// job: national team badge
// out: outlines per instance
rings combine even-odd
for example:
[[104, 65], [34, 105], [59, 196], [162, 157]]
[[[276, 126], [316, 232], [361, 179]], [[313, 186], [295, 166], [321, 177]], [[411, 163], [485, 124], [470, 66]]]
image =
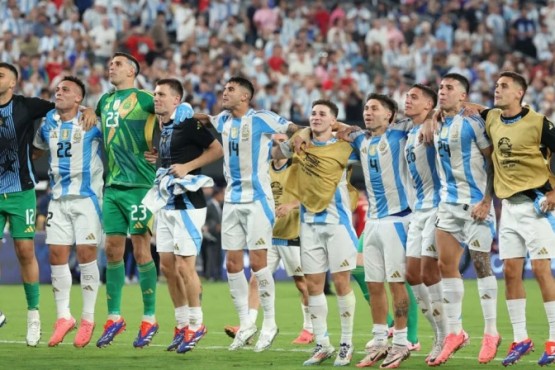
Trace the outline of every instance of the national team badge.
[[381, 152], [385, 152], [387, 148], [387, 145], [385, 141], [381, 141], [378, 147], [379, 151]]
[[73, 141], [75, 143], [80, 143], [82, 138], [82, 134], [80, 130], [76, 130], [73, 136], [72, 142]]
[[117, 100], [115, 100], [113, 106], [113, 110], [118, 110], [120, 106], [121, 102], [119, 99]]
[[231, 132], [230, 134], [231, 138], [235, 139], [238, 138], [238, 129], [237, 127], [233, 127], [231, 128]]
[[441, 129], [440, 134], [440, 138], [444, 139], [447, 138], [448, 134], [449, 134], [449, 130], [448, 127], [445, 126]]
[[241, 138], [243, 141], [247, 141], [248, 140], [250, 136], [250, 132], [249, 127], [248, 125], [244, 125], [242, 128], [241, 133]]
[[69, 138], [70, 134], [70, 130], [66, 129], [63, 129], [62, 132], [62, 140], [67, 140]]
[[51, 132], [50, 130], [50, 138], [53, 139], [57, 139], [58, 137], [57, 131], [52, 130]]

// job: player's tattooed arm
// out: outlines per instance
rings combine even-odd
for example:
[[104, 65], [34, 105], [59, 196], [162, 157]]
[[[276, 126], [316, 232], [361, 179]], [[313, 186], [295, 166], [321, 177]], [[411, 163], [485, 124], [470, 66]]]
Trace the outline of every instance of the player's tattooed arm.
[[489, 214], [494, 193], [493, 183], [494, 181], [494, 172], [493, 163], [491, 158], [492, 152], [492, 146], [481, 150], [482, 153], [485, 159], [486, 181], [486, 187], [484, 197], [481, 201], [474, 205], [471, 211], [471, 216], [477, 221], [483, 221], [487, 218]]

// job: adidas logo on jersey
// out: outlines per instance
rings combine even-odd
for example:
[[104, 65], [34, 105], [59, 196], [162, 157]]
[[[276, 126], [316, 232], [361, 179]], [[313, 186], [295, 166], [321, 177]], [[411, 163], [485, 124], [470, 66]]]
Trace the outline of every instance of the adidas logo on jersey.
[[27, 227], [24, 232], [27, 233], [31, 233], [35, 231], [35, 227], [31, 225]]
[[395, 271], [391, 276], [391, 278], [401, 278], [402, 276], [400, 272], [399, 271]]
[[96, 238], [94, 234], [92, 233], [90, 233], [85, 239], [88, 241], [92, 241], [96, 240]]
[[429, 252], [436, 252], [436, 249], [434, 245], [431, 245], [427, 247], [426, 251]]
[[346, 267], [350, 266], [349, 262], [345, 259], [340, 265], [340, 267]]
[[266, 245], [266, 243], [264, 239], [262, 238], [261, 238], [254, 244], [257, 246]]
[[538, 255], [548, 255], [549, 253], [547, 249], [548, 248], [543, 247], [539, 250]]
[[474, 241], [470, 243], [470, 244], [476, 248], [480, 248], [480, 244], [478, 240], [474, 240]]
[[293, 271], [296, 273], [302, 273], [303, 271], [301, 266], [299, 266]]
[[133, 227], [136, 229], [140, 229], [144, 227], [142, 223], [138, 221], [138, 223], [137, 221]]

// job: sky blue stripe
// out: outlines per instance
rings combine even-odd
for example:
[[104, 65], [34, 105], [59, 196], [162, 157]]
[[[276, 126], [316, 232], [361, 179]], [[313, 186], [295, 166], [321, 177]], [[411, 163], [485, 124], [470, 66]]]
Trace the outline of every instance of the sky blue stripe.
[[82, 181], [80, 190], [80, 194], [86, 196], [91, 196], [92, 191], [91, 186], [91, 167], [92, 147], [95, 134], [94, 129], [85, 132], [83, 139], [83, 150], [82, 177]]
[[[385, 190], [382, 177], [381, 168], [380, 159], [377, 148], [374, 155], [370, 155], [369, 148], [373, 145], [378, 145], [381, 137], [372, 137], [368, 146], [368, 159], [367, 163], [370, 183], [374, 193], [375, 197], [376, 207], [378, 214], [378, 219], [389, 215], [387, 200], [385, 194]], [[375, 160], [378, 164], [378, 171], [376, 172], [370, 165], [371, 160]]]
[[37, 182], [35, 177], [31, 160], [32, 157], [30, 151], [31, 147], [29, 144], [27, 147], [27, 163], [28, 169], [30, 176], [31, 179], [36, 186]]
[[461, 138], [461, 148], [463, 156], [463, 162], [465, 177], [470, 187], [471, 204], [474, 204], [482, 200], [484, 195], [478, 187], [472, 173], [472, 161], [473, 159], [471, 153], [472, 148], [472, 144], [476, 141], [476, 137], [473, 129], [468, 121], [464, 118], [460, 136]]
[[251, 126], [252, 132], [252, 142], [251, 157], [252, 168], [251, 181], [253, 189], [253, 195], [254, 199], [261, 198], [265, 198], [264, 194], [264, 190], [260, 181], [259, 176], [269, 176], [269, 174], [259, 174], [259, 156], [261, 148], [261, 141], [263, 133], [268, 129], [267, 125], [264, 120], [257, 117], [253, 117]]
[[[239, 151], [236, 156], [235, 151], [229, 151], [229, 165], [231, 180], [231, 202], [236, 203], [240, 202], [241, 198], [242, 189], [241, 180], [241, 168], [240, 164]], [[240, 133], [241, 119], [233, 118], [230, 127], [230, 135], [228, 139], [229, 143], [233, 142], [239, 145], [240, 139]], [[234, 141], [231, 137], [234, 127], [237, 131], [237, 137]]]
[[[73, 123], [63, 123], [60, 130], [59, 134], [58, 143], [64, 143], [61, 152], [64, 156], [58, 159], [59, 165], [59, 172], [61, 180], [62, 191], [61, 195], [63, 196], [68, 194], [71, 181], [71, 157], [65, 155], [66, 151], [66, 147], [65, 143], [71, 143], [71, 139], [73, 130]], [[65, 130], [69, 131], [67, 140], [62, 140], [63, 133]], [[73, 149], [69, 149], [69, 153], [73, 153]], [[53, 155], [57, 155], [57, 153], [52, 153]]]
[[441, 185], [439, 177], [436, 168], [436, 152], [435, 147], [430, 145], [426, 147], [426, 152], [427, 160], [430, 171], [430, 176], [432, 176], [433, 182], [434, 191], [433, 198], [433, 203], [434, 207], [437, 207], [440, 201], [440, 193]]
[[407, 235], [403, 222], [394, 222], [394, 226], [398, 235], [399, 238], [402, 244], [404, 249], [406, 249], [407, 237]]
[[552, 229], [555, 233], [555, 217], [551, 212], [547, 212], [545, 217], [546, 217], [551, 226]]
[[275, 221], [275, 214], [268, 202], [267, 198], [263, 198], [258, 201], [260, 201], [265, 214], [267, 218], [270, 222], [272, 226], [274, 225]]
[[347, 210], [344, 204], [343, 204], [340, 191], [336, 191], [335, 198], [336, 205], [339, 218], [339, 224], [343, 225], [346, 229], [353, 243], [352, 246], [357, 249], [358, 242], [358, 238], [354, 229], [352, 225], [352, 222], [349, 216], [346, 212], [351, 212], [349, 204]]
[[[421, 177], [418, 171], [417, 164], [418, 158], [412, 161], [407, 160], [409, 170], [417, 191], [417, 201], [414, 208], [418, 210], [422, 208], [422, 204], [425, 198], [423, 182]], [[412, 148], [412, 152], [415, 153], [414, 146], [415, 145], [411, 145], [407, 148], [407, 152], [410, 153]]]
[[[447, 189], [447, 196], [446, 203], [456, 203], [458, 199], [457, 192], [456, 181], [453, 175], [451, 163], [451, 157], [444, 151], [441, 156], [438, 149], [439, 159], [442, 165], [442, 168], [445, 175]], [[448, 130], [446, 139], [442, 139], [440, 135], [439, 141], [449, 146], [451, 150], [449, 139], [451, 133], [450, 130], [451, 129], [450, 125], [452, 121], [452, 118], [446, 118], [446, 123]]]
[[409, 206], [407, 198], [406, 193], [402, 179], [403, 174], [400, 173], [401, 168], [400, 159], [402, 155], [400, 144], [403, 139], [407, 137], [405, 131], [390, 130], [387, 135], [387, 138], [391, 152], [391, 154], [393, 161], [393, 168], [395, 180], [398, 196], [400, 201], [401, 209], [405, 209]]
[[197, 253], [200, 251], [202, 242], [202, 234], [198, 231], [193, 222], [190, 216], [187, 211], [188, 210], [180, 210], [180, 214], [184, 225], [187, 231], [191, 237], [196, 247]]

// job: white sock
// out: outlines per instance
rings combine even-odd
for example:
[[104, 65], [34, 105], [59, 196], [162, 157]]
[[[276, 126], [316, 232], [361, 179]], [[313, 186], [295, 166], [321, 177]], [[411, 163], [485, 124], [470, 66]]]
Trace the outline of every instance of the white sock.
[[413, 292], [416, 300], [421, 311], [432, 327], [435, 334], [437, 335], [437, 325], [434, 318], [432, 309], [431, 304], [431, 300], [429, 292], [427, 286], [421, 283], [421, 284], [411, 286]]
[[374, 324], [373, 327], [372, 332], [375, 345], [376, 344], [382, 345], [387, 344], [388, 338], [388, 328], [387, 324]]
[[189, 325], [190, 329], [194, 331], [198, 330], [203, 323], [203, 315], [202, 308], [200, 307], [189, 307]]
[[443, 292], [442, 281], [428, 287], [431, 307], [433, 312], [433, 317], [435, 322], [435, 326], [437, 330], [437, 339], [441, 341], [445, 338], [447, 331], [447, 327], [446, 316], [444, 311]]
[[63, 265], [51, 265], [51, 271], [52, 287], [57, 310], [57, 318], [71, 319], [70, 306], [70, 294], [72, 282], [72, 278], [68, 263]]
[[258, 316], [258, 309], [251, 308], [250, 307], [248, 311], [250, 319], [252, 323], [256, 324]]
[[394, 329], [393, 333], [392, 344], [400, 346], [407, 346], [408, 344], [407, 335], [408, 331], [407, 327], [404, 328], [399, 330], [395, 329]]
[[355, 313], [356, 300], [354, 292], [352, 291], [343, 296], [337, 296], [341, 327], [341, 336], [340, 343], [343, 344], [344, 343], [350, 345], [352, 344], [353, 328], [354, 315]]
[[462, 301], [464, 294], [464, 286], [462, 278], [442, 278], [444, 301], [444, 308], [447, 319], [448, 333], [459, 334], [462, 329]]
[[544, 302], [544, 306], [546, 313], [547, 319], [549, 326], [549, 341], [555, 341], [555, 301], [550, 301], [552, 302]]
[[302, 310], [303, 314], [303, 329], [306, 330], [311, 333], [313, 332], [313, 326], [310, 317], [309, 307], [301, 303]]
[[98, 265], [96, 260], [87, 263], [79, 264], [81, 275], [80, 282], [81, 286], [83, 303], [82, 316], [81, 318], [89, 322], [94, 322], [95, 307], [100, 283], [100, 275]]
[[507, 307], [510, 320], [513, 328], [514, 342], [520, 342], [528, 338], [528, 335], [526, 325], [526, 299], [525, 298], [521, 299], [516, 299], [506, 300]]
[[176, 307], [174, 310], [175, 318], [176, 322], [176, 326], [179, 330], [189, 325], [189, 309], [188, 305], [183, 305], [185, 306]]
[[327, 328], [327, 318], [328, 310], [327, 301], [325, 296], [323, 293], [315, 296], [309, 296], [308, 300], [309, 302], [309, 311], [311, 316], [315, 338], [316, 343], [325, 346], [329, 346], [330, 344]]
[[496, 323], [497, 315], [497, 297], [498, 285], [495, 276], [488, 276], [488, 277], [477, 279], [478, 290], [485, 324], [484, 331], [485, 334], [498, 335]]
[[40, 320], [39, 310], [38, 309], [34, 309], [32, 310], [28, 310], [27, 313], [27, 320], [30, 321], [36, 320]]
[[258, 290], [261, 307], [263, 308], [264, 318], [261, 331], [264, 332], [272, 331], [276, 328], [275, 315], [275, 286], [272, 274], [268, 267], [265, 267], [254, 273], [258, 282]]
[[248, 284], [247, 280], [243, 271], [236, 273], [227, 273], [228, 279], [228, 283], [230, 288], [230, 292], [234, 305], [239, 316], [240, 328], [250, 327], [252, 323], [249, 317], [248, 306]]

